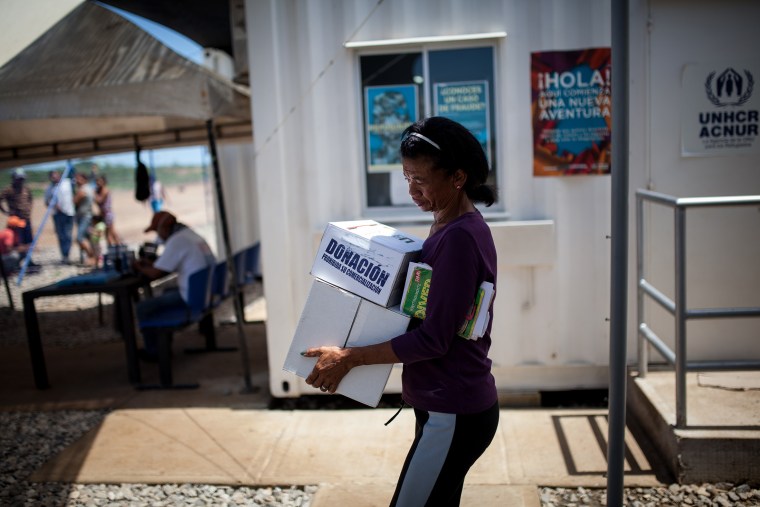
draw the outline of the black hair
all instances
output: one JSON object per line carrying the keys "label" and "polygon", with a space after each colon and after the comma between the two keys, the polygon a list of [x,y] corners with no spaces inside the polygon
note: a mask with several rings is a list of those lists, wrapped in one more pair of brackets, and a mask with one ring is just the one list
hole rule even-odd
{"label": "black hair", "polygon": [[429,117],[418,121],[406,128],[402,135],[400,153],[402,158],[416,159],[425,157],[432,160],[434,168],[445,171],[449,175],[453,175],[459,168],[467,174],[467,178],[464,189],[468,197],[474,202],[483,202],[488,207],[496,201],[498,193],[495,187],[486,183],[489,173],[488,161],[480,143],[470,131],[459,123],[444,117]]}

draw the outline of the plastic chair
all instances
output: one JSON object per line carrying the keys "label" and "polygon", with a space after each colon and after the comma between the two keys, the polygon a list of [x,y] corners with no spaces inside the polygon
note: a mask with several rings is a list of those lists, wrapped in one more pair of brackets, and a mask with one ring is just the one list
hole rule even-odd
{"label": "plastic chair", "polygon": [[211,308],[217,308],[230,294],[230,283],[226,261],[222,261],[215,265],[211,290]]}
{"label": "plastic chair", "polygon": [[244,264],[245,272],[244,280],[247,285],[255,282],[258,276],[258,267],[260,244],[258,243],[252,245],[245,250]]}
{"label": "plastic chair", "polygon": [[141,330],[150,328],[156,330],[158,335],[160,386],[140,386],[141,389],[162,388],[197,388],[199,384],[174,385],[172,378],[171,353],[171,344],[173,333],[190,325],[201,321],[207,314],[210,309],[212,278],[214,271],[210,265],[191,274],[188,281],[188,299],[187,304],[168,307],[159,314],[149,319],[139,321],[139,326]]}
{"label": "plastic chair", "polygon": [[214,325],[214,317],[213,310],[218,307],[231,295],[230,288],[230,277],[228,276],[227,261],[221,261],[214,267],[211,285],[211,293],[209,306],[210,310],[206,314],[199,322],[199,331],[204,337],[206,342],[205,347],[186,348],[184,353],[223,352],[237,351],[237,347],[219,347],[216,342],[216,333]]}
{"label": "plastic chair", "polygon": [[247,249],[243,249],[233,255],[233,260],[235,268],[236,282],[238,289],[246,285],[246,259]]}
{"label": "plastic chair", "polygon": [[[258,278],[258,267],[260,244],[256,243],[234,254],[233,260],[236,270],[237,292],[236,296],[239,300],[242,308],[245,308],[244,290],[246,286],[253,284]],[[244,321],[246,324],[250,321]]]}

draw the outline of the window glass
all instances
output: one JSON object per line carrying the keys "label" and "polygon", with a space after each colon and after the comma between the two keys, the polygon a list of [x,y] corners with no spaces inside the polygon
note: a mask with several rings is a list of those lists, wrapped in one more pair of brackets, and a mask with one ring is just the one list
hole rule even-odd
{"label": "window glass", "polygon": [[364,131],[367,203],[369,207],[392,206],[391,177],[394,172],[400,172],[401,162],[397,153],[402,131],[410,124],[417,120],[422,113],[423,89],[421,85],[423,73],[421,53],[403,53],[397,54],[362,56],[361,61],[361,73],[363,96]]}
{"label": "window glass", "polygon": [[434,51],[429,52],[429,67],[430,79],[436,92],[433,96],[432,114],[448,117],[464,125],[479,139],[488,158],[491,169],[490,183],[494,183],[494,169],[495,151],[494,134],[495,130],[493,122],[494,116],[493,59],[492,48],[470,48],[454,50]]}
{"label": "window glass", "polygon": [[417,52],[360,56],[362,95],[367,207],[372,208],[386,207],[401,208],[413,208],[402,173],[398,149],[403,130],[419,118],[435,115],[446,116],[465,125],[481,141],[491,167],[489,182],[495,184],[496,152],[494,114],[493,47],[424,50]]}

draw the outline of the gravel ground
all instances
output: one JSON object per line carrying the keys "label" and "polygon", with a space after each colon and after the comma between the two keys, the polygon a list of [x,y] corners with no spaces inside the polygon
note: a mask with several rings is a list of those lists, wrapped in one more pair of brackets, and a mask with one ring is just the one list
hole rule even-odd
{"label": "gravel ground", "polygon": [[[751,488],[748,484],[736,485],[725,483],[715,484],[685,485],[674,484],[667,487],[651,488],[630,488],[624,489],[624,505],[635,507],[679,507],[683,506],[730,507],[756,506],[760,505],[760,490]],[[542,507],[601,506],[607,505],[605,490],[582,488],[540,488],[539,493]]]}
{"label": "gravel ground", "polygon": [[[98,294],[85,294],[60,298],[41,298],[36,300],[35,304],[46,345],[73,347],[86,343],[100,343],[119,340],[118,334],[111,328],[98,326]],[[27,271],[23,277],[21,286],[17,285],[18,271],[9,275],[9,287],[15,311],[11,311],[4,285],[0,290],[0,329],[12,331],[3,334],[0,344],[26,344],[26,338],[24,330],[22,293],[26,291],[55,282],[67,277],[88,272],[93,269],[76,264],[63,265],[59,262],[60,254],[54,249],[42,249],[35,251],[33,259],[39,266]],[[57,314],[62,311],[68,312],[77,311],[77,319],[60,320]],[[102,305],[109,305],[114,301],[110,295],[102,294]],[[76,256],[72,253],[72,259]]]}
{"label": "gravel ground", "polygon": [[309,507],[316,487],[268,487],[262,488],[185,484],[150,485],[144,484],[88,484],[34,483],[27,480],[30,474],[100,422],[108,411],[61,411],[57,412],[0,412],[0,458],[2,462],[0,473],[0,506],[35,506],[107,506],[111,507],[132,506],[266,506]]}
{"label": "gravel ground", "polygon": [[[317,490],[316,486],[298,487],[285,485],[260,488],[189,484],[148,485],[144,484],[86,484],[34,483],[27,479],[39,467],[103,420],[108,411],[63,411],[59,412],[0,412],[0,505],[5,506],[182,506],[309,506]],[[718,483],[695,485],[673,485],[657,488],[629,488],[624,491],[624,504],[633,507],[687,506],[725,507],[760,506],[760,485]],[[75,347],[83,343],[118,340],[118,335],[96,325],[98,301],[96,294],[77,297],[39,299],[40,325],[54,327],[63,332],[45,333],[46,344]],[[18,310],[22,307],[21,292],[88,270],[78,265],[62,265],[57,262],[57,253],[53,249],[36,252],[34,259],[42,267],[27,274],[21,287],[15,286],[16,276],[11,279],[12,298]],[[537,492],[543,507],[606,506],[605,489],[540,487]],[[275,408],[289,410],[346,409],[333,403],[325,403],[324,397],[304,397],[299,400],[284,400]],[[4,308],[0,313],[0,329],[23,329],[23,317],[20,311],[12,312]],[[78,321],[61,329],[56,310],[78,310]],[[25,343],[24,332],[3,333],[0,344]],[[103,296],[103,303],[110,303],[109,296]]]}
{"label": "gravel ground", "polygon": [[[316,487],[275,486],[260,488],[188,484],[149,485],[145,484],[86,484],[35,483],[26,480],[33,472],[102,421],[109,411],[61,411],[57,412],[0,412],[0,506],[149,506],[153,507],[189,505],[196,506],[309,506]],[[87,344],[121,340],[119,335],[108,326],[98,326],[98,295],[88,294],[63,298],[43,298],[36,301],[40,324],[47,346],[75,347]],[[25,344],[22,292],[53,283],[63,278],[87,272],[91,269],[77,264],[61,264],[56,249],[38,249],[34,255],[34,262],[40,265],[26,273],[20,287],[16,284],[18,271],[9,277],[11,295],[16,311],[10,311],[3,286],[0,307],[0,329],[12,331],[0,334],[0,345]],[[57,312],[77,311],[77,320],[70,322],[60,319]],[[112,302],[111,296],[102,295],[102,303],[106,305]]]}
{"label": "gravel ground", "polygon": [[[192,484],[86,484],[34,483],[27,480],[30,474],[89,430],[101,422],[108,411],[62,411],[58,412],[0,412],[0,457],[2,464],[0,471],[0,506],[107,506],[111,507],[132,506],[256,506],[309,507],[317,490],[316,486],[297,487],[289,486],[255,488]],[[687,506],[724,507],[760,506],[760,490],[745,485],[719,484],[673,485],[657,488],[629,488],[624,491],[624,504],[633,507]],[[539,488],[541,507],[606,506],[606,490],[580,488]]]}

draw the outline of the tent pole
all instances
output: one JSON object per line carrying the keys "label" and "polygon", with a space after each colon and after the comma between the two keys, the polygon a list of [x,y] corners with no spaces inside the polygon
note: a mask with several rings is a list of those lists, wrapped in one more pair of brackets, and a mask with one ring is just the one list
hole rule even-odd
{"label": "tent pole", "polygon": [[627,377],[626,366],[628,241],[629,143],[629,93],[628,89],[629,75],[629,0],[616,0],[612,2],[611,17],[612,65],[612,117],[611,140],[612,149],[611,188],[611,229],[612,233],[611,256],[611,294],[609,372],[609,413],[607,463],[607,505],[611,507],[623,506],[624,492],[625,428],[626,412],[626,387]]}
{"label": "tent pole", "polygon": [[[213,124],[213,120],[207,120],[206,124],[216,191],[218,207],[224,245],[226,251],[228,271],[231,277],[232,293],[237,295],[239,290],[236,265],[234,265],[224,198],[217,154]],[[252,385],[246,340],[243,327],[244,321],[244,313],[240,297],[233,297],[235,309],[236,320],[245,386],[242,392],[247,393],[255,392]]]}

